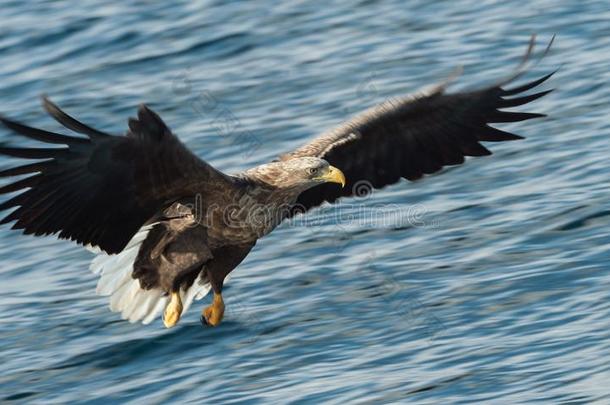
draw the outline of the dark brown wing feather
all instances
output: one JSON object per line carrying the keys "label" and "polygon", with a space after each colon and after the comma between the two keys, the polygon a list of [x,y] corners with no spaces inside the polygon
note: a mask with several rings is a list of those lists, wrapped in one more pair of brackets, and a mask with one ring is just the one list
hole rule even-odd
{"label": "dark brown wing feather", "polygon": [[535,37],[532,37],[529,48],[517,72],[508,79],[482,90],[449,94],[444,92],[449,81],[417,95],[387,101],[359,115],[335,129],[319,136],[309,143],[292,152],[281,156],[280,160],[309,156],[320,157],[342,170],[348,182],[343,190],[334,184],[323,184],[302,193],[298,200],[295,212],[305,211],[326,201],[331,202],[342,196],[350,196],[357,192],[355,185],[365,182],[376,188],[395,183],[400,179],[417,180],[425,174],[435,173],[445,166],[462,164],[467,156],[482,156],[492,154],[480,142],[496,142],[522,139],[521,136],[493,128],[488,124],[521,121],[545,116],[541,114],[507,111],[502,109],[524,105],[549,93],[545,91],[529,95],[520,95],[549,79],[554,72],[522,86],[506,89],[507,85],[523,73],[522,68],[532,52]]}
{"label": "dark brown wing feather", "polygon": [[26,189],[0,205],[0,210],[18,207],[0,222],[5,223],[16,221],[12,229],[23,229],[26,234],[42,235],[59,233],[59,237],[97,246],[109,253],[116,253],[122,250],[138,229],[158,211],[179,198],[205,192],[208,185],[228,182],[227,177],[191,153],[171,132],[158,115],[145,106],[139,107],[138,118],[129,119],[129,130],[126,136],[113,136],[94,129],[70,117],[47,99],[43,99],[45,110],[66,128],[88,136],[87,138],[62,135],[34,128],[0,117],[0,122],[18,134],[45,143],[66,145],[58,148],[24,148],[0,147],[0,154],[26,159],[35,159],[39,161],[0,171],[0,177],[31,175],[0,188],[0,195]]}

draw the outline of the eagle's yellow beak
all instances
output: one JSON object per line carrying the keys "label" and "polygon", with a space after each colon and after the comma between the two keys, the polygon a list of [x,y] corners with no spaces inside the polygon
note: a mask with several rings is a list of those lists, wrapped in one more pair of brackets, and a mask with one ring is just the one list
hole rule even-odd
{"label": "eagle's yellow beak", "polygon": [[345,186],[346,180],[344,175],[342,171],[335,167],[331,166],[329,166],[329,168],[328,172],[324,175],[320,176],[318,179],[326,182],[339,183],[343,187]]}

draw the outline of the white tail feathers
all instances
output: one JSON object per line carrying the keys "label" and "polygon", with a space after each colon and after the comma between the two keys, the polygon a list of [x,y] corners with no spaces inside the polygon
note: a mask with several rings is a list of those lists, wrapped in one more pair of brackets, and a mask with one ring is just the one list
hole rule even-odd
{"label": "white tail feathers", "polygon": [[[140,321],[144,324],[149,324],[162,312],[166,305],[168,300],[163,291],[155,289],[149,290],[142,289],[138,280],[132,278],[133,266],[142,243],[146,238],[150,229],[156,224],[152,224],[141,228],[130,241],[124,250],[117,254],[109,255],[93,247],[87,247],[98,255],[91,262],[90,268],[93,273],[100,275],[96,291],[97,295],[110,296],[110,309],[114,312],[121,312],[122,318],[132,323]],[[198,300],[204,297],[211,288],[209,283],[203,284],[200,275],[187,291],[180,290],[184,315],[194,300]]]}

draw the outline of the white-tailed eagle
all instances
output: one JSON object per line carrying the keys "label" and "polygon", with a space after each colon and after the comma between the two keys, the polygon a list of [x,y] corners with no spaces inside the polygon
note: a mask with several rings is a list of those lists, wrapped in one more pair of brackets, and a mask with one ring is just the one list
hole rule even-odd
{"label": "white-tailed eagle", "polygon": [[15,194],[0,204],[0,210],[14,209],[0,223],[16,221],[12,227],[34,235],[58,234],[59,238],[69,239],[99,251],[90,268],[100,276],[97,293],[110,296],[110,309],[121,312],[124,319],[149,323],[161,312],[166,327],[174,326],[193,301],[213,290],[213,301],[202,313],[202,322],[216,327],[224,315],[222,291],[224,279],[248,254],[258,239],[272,231],[281,221],[295,214],[354,193],[353,185],[366,181],[375,189],[397,182],[402,178],[413,181],[449,165],[462,164],[467,156],[483,156],[492,154],[482,143],[517,140],[523,137],[495,128],[489,124],[522,121],[544,115],[504,110],[529,103],[549,93],[523,94],[547,80],[552,74],[519,86],[511,85],[524,71],[534,45],[534,36],[516,73],[494,85],[472,91],[446,93],[447,82],[413,95],[392,99],[370,109],[293,151],[283,154],[276,160],[234,175],[227,175],[196,156],[181,143],[156,113],[142,104],[136,118],[129,118],[127,134],[117,136],[99,131],[74,119],[44,97],[43,106],[50,115],[66,128],[82,136],[63,135],[31,127],[1,116],[0,121],[14,133],[43,143],[61,146],[36,148],[0,147],[0,154],[33,162],[0,171],[0,177],[25,176],[0,188],[0,194]]}

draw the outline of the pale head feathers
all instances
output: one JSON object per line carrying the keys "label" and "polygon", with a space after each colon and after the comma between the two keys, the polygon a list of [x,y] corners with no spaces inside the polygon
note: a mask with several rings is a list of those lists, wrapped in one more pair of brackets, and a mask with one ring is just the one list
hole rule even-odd
{"label": "pale head feathers", "polygon": [[259,182],[278,188],[296,189],[303,191],[323,182],[319,177],[329,171],[329,163],[322,159],[314,157],[303,157],[282,161],[277,161],[255,167],[245,172],[248,177]]}

